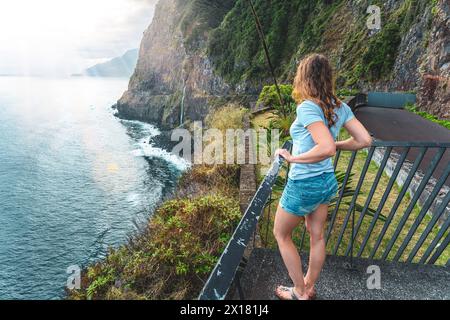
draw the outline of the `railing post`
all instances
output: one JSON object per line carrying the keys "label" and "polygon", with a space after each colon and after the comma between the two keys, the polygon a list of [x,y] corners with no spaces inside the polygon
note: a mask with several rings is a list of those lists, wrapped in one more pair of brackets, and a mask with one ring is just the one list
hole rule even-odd
{"label": "railing post", "polygon": [[415,159],[414,163],[405,181],[399,194],[396,199],[384,224],[382,230],[378,236],[376,243],[371,252],[369,256],[370,259],[374,258],[375,255],[394,217],[400,204],[407,192],[413,178],[423,159],[428,148],[422,147],[420,150],[419,156]]}
{"label": "railing post", "polygon": [[[367,157],[361,174],[359,178],[358,182],[345,218],[337,241],[334,249],[332,254],[336,254],[339,248],[341,242],[345,233],[345,229],[347,228],[348,221],[352,212],[354,208],[362,186],[364,181],[365,176],[369,167],[375,148],[371,147],[369,150],[368,157]],[[371,198],[374,192],[374,188],[378,182],[377,178],[372,188],[371,193],[368,198],[367,202],[366,208],[370,202]],[[383,161],[384,165],[387,161],[386,156],[390,154],[390,150],[391,149],[387,150]],[[361,213],[361,217],[365,213],[364,209]],[[354,153],[356,157],[356,150]],[[352,232],[353,234],[353,229]]]}
{"label": "railing post", "polygon": [[[386,201],[400,171],[409,151],[409,148],[405,148],[395,167],[394,171],[392,174],[384,193],[383,194],[382,198],[379,203],[376,211],[373,217],[357,255],[359,257],[361,256],[367,244],[372,233],[376,223],[380,215]],[[356,228],[356,232],[357,234],[362,223],[362,213]],[[369,204],[366,201],[366,205],[363,210],[363,211],[367,210]],[[379,167],[384,169],[385,164]]]}
{"label": "railing post", "polygon": [[393,236],[389,242],[387,247],[382,256],[382,260],[386,260],[407,220],[410,215],[420,196],[432,175],[434,171],[442,157],[445,151],[445,148],[440,148],[439,150],[433,158],[428,169],[426,173],[423,177],[421,182],[418,188],[406,210],[403,215],[401,220],[396,229]]}
{"label": "railing post", "polygon": [[339,208],[340,205],[345,191],[345,188],[349,179],[351,172],[356,156],[356,151],[354,151],[351,156],[349,164],[347,168],[346,172],[341,189],[339,195],[338,199],[335,206],[328,229],[326,236],[326,243],[327,245],[334,225]]}

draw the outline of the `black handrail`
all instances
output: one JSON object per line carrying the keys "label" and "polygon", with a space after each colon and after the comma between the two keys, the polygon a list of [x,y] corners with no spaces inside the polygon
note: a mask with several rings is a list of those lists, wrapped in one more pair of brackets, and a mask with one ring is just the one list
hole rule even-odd
{"label": "black handrail", "polygon": [[[235,278],[238,269],[249,241],[256,229],[257,223],[272,192],[272,187],[274,184],[284,161],[283,157],[277,157],[258,189],[251,202],[244,214],[234,233],[210,275],[206,283],[199,296],[199,300],[224,300]],[[292,143],[289,141],[283,145],[283,149],[290,150]]]}

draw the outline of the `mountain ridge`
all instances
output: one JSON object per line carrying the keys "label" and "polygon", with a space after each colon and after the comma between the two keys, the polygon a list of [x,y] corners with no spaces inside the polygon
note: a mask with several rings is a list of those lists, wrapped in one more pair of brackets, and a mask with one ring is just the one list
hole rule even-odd
{"label": "mountain ridge", "polygon": [[126,51],[122,56],[116,57],[108,61],[101,63],[95,65],[85,70],[82,74],[93,77],[130,77],[133,73],[136,66],[137,61],[138,57],[138,49],[131,49]]}
{"label": "mountain ridge", "polygon": [[[287,83],[292,81],[298,61],[305,55],[311,52],[326,53],[337,71],[337,86],[361,90],[415,91],[418,95],[419,107],[442,118],[450,118],[450,96],[448,92],[450,67],[449,6],[444,0],[367,1],[345,0],[330,1],[280,0],[269,1],[257,0],[254,3],[264,29],[271,57],[276,67],[276,72],[281,82]],[[156,7],[154,19],[144,35],[139,52],[139,59],[128,89],[117,103],[119,116],[154,123],[166,128],[178,127],[184,91],[184,114],[182,118],[191,121],[204,119],[208,111],[231,100],[238,100],[244,104],[254,100],[264,85],[272,82],[266,66],[262,49],[247,0],[210,1],[202,0],[160,0]],[[381,7],[382,29],[375,34],[366,28],[368,6],[375,3]]]}

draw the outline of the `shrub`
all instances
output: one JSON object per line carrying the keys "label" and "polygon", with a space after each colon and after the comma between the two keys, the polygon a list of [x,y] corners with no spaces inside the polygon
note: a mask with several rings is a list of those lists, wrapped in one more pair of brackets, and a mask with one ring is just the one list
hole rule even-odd
{"label": "shrub", "polygon": [[338,90],[337,89],[336,95],[341,99],[346,98],[344,97],[354,96],[358,94],[359,92],[359,90],[355,89],[342,88]]}
{"label": "shrub", "polygon": [[364,72],[367,79],[373,81],[386,78],[386,75],[390,75],[398,53],[398,47],[401,41],[400,28],[396,23],[388,23],[379,33],[370,40],[368,48],[362,59],[364,67]]}
{"label": "shrub", "polygon": [[106,259],[90,267],[83,274],[83,285],[82,290],[70,293],[69,299],[191,299],[198,295],[205,279],[211,271],[219,256],[222,252],[241,216],[238,203],[235,199],[219,195],[209,195],[191,199],[179,199],[167,201],[156,211],[145,232],[131,241],[128,245],[110,251]]}
{"label": "shrub", "polygon": [[[179,185],[179,193],[183,192],[188,196],[195,194],[225,194],[229,196],[238,196],[239,180],[239,165],[197,165],[185,173],[180,180]],[[185,192],[181,191],[183,190],[188,190]]]}
{"label": "shrub", "polygon": [[[264,86],[260,94],[258,99],[258,103],[278,109],[281,107],[280,101],[277,90],[275,85],[271,85],[267,86]],[[285,104],[289,105],[295,102],[292,97],[293,88],[292,85],[279,85],[280,90],[282,98]]]}
{"label": "shrub", "polygon": [[247,110],[238,105],[233,104],[229,104],[220,108],[209,114],[206,118],[205,122],[209,128],[214,128],[220,130],[224,132],[228,129],[237,129],[242,128],[243,123],[243,119],[247,111]]}

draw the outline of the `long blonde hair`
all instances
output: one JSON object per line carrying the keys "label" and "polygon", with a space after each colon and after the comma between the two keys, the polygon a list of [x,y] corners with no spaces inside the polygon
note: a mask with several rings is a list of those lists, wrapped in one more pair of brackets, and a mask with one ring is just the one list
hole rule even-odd
{"label": "long blonde hair", "polygon": [[304,58],[299,64],[296,76],[294,80],[292,96],[297,103],[301,103],[305,100],[310,100],[318,104],[322,110],[328,123],[328,127],[332,127],[336,123],[337,119],[334,109],[340,107],[342,103],[340,99],[335,94],[333,71],[330,62],[324,55],[318,54],[311,54]]}

